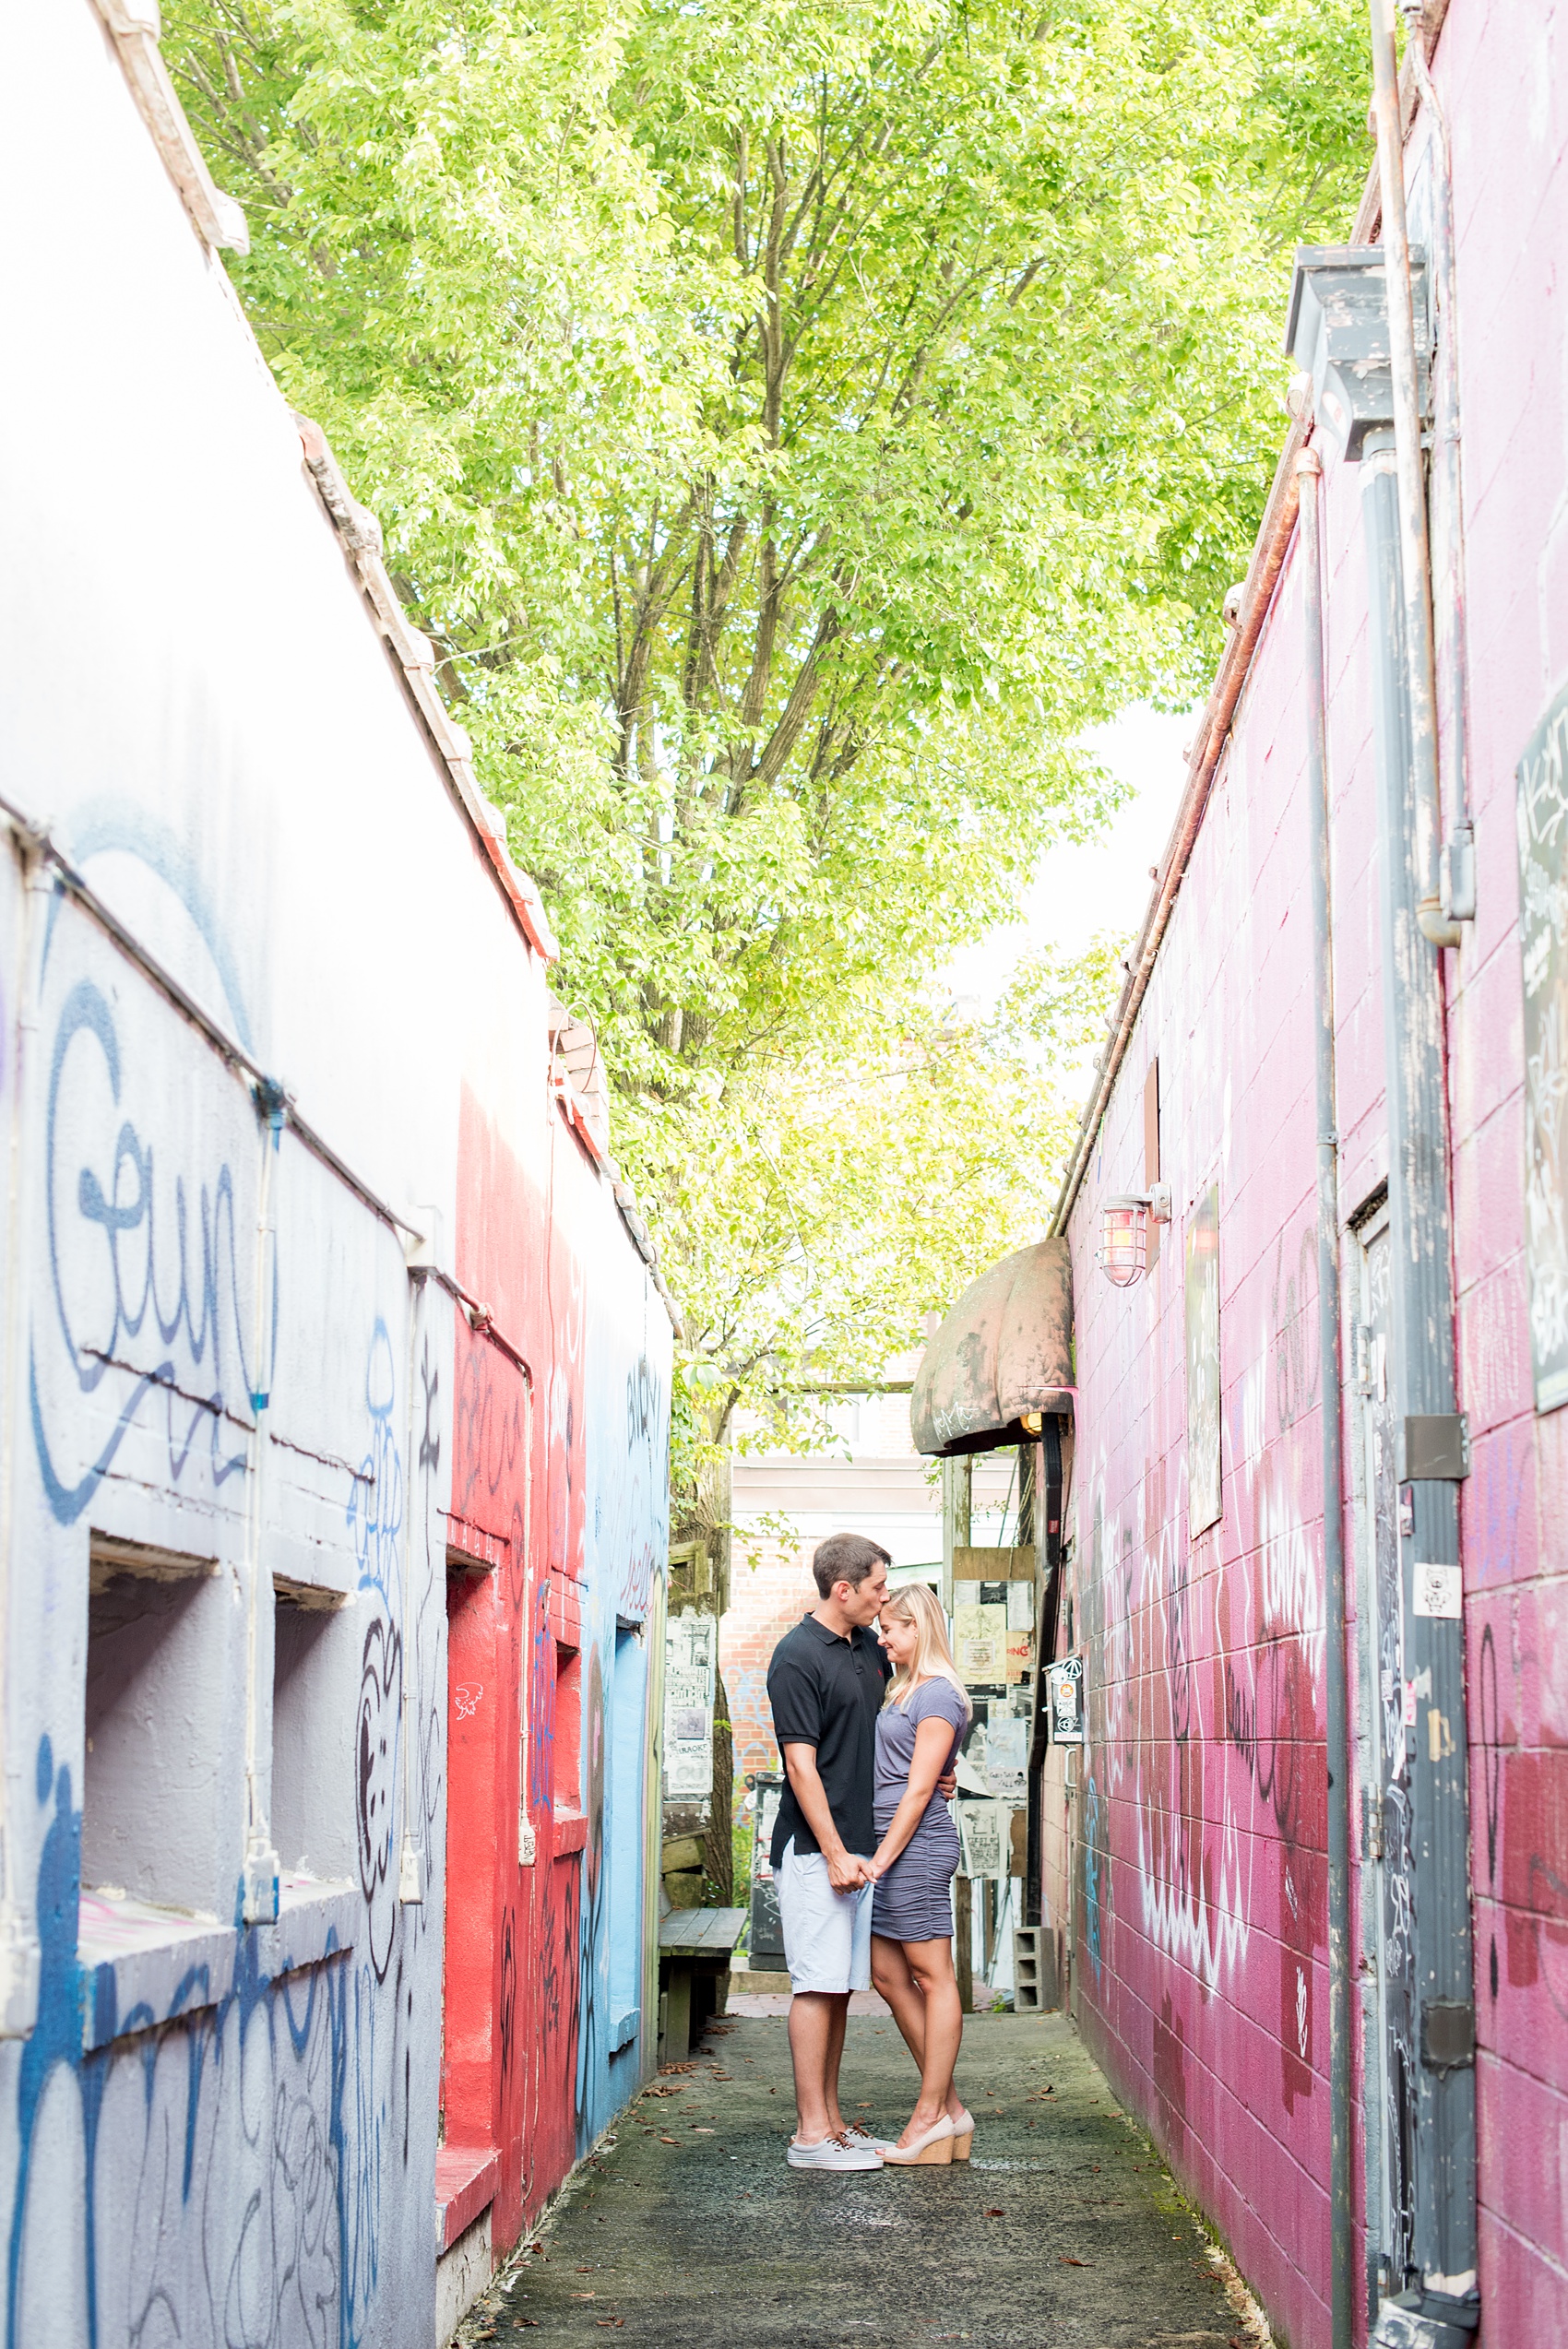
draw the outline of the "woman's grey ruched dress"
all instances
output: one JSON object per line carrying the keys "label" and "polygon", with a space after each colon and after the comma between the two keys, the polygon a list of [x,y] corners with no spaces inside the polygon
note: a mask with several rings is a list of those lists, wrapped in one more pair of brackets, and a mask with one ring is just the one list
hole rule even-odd
{"label": "woman's grey ruched dress", "polygon": [[[946,1804],[935,1791],[909,1844],[874,1888],[872,1927],[873,1932],[905,1942],[949,1939],[953,1930],[950,1885],[960,1857],[959,1836]],[[918,1685],[904,1705],[885,1704],[877,1719],[873,1822],[879,1838],[885,1833],[908,1786],[919,1725],[925,1719],[941,1718],[955,1731],[946,1770],[958,1748],[968,1718],[960,1692],[945,1679],[933,1678]]]}

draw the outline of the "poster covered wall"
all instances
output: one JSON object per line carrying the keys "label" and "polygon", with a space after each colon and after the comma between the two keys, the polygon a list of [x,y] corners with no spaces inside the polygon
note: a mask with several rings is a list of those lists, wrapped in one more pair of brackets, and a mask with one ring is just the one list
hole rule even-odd
{"label": "poster covered wall", "polygon": [[667,1625],[664,1727],[664,1795],[669,1800],[705,1801],[711,1797],[713,1767],[713,1730],[717,1662],[717,1623],[714,1617],[687,1612],[671,1620]]}

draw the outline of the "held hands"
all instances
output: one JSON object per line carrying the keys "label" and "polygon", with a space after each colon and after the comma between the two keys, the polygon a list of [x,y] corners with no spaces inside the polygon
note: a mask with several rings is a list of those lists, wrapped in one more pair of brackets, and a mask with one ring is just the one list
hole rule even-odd
{"label": "held hands", "polygon": [[874,1880],[868,1872],[870,1863],[840,1848],[836,1854],[827,1857],[827,1868],[830,1885],[836,1892],[844,1892],[858,1890],[864,1884]]}
{"label": "held hands", "polygon": [[957,1781],[955,1770],[950,1769],[937,1781],[936,1793],[945,1801],[952,1801],[957,1790]]}
{"label": "held hands", "polygon": [[891,1862],[879,1854],[868,1858],[841,1850],[837,1855],[827,1857],[829,1882],[835,1892],[847,1892],[874,1884],[886,1871]]}

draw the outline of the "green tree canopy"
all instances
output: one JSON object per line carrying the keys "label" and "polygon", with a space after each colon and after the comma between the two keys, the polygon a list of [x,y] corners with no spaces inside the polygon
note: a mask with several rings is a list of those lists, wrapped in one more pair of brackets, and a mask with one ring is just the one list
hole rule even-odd
{"label": "green tree canopy", "polygon": [[[562,991],[597,1024],[619,1096],[616,1139],[667,1252],[706,1393],[913,1335],[910,1315],[1039,1219],[1061,1109],[1016,1004],[987,1038],[941,1046],[931,979],[951,948],[1003,916],[1046,844],[1092,828],[1113,795],[1077,739],[1131,698],[1194,694],[1214,655],[1222,591],[1242,565],[1279,433],[1277,332],[1291,244],[1342,225],[1365,152],[1360,7],[1347,0],[178,0],[166,39],[209,156],[252,215],[253,249],[235,279],[284,390],[327,427],[359,493],[381,514],[393,564],[564,943]],[[1107,980],[1104,955],[1045,990],[1091,1017]]]}

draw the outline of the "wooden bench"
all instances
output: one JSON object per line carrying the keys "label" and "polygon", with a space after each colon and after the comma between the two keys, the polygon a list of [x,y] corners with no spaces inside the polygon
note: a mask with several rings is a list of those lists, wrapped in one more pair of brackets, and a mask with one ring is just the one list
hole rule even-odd
{"label": "wooden bench", "polygon": [[724,2011],[733,1950],[746,1924],[747,1911],[740,1907],[675,1910],[659,1920],[659,2059],[662,2063],[684,2060],[712,2017]]}

